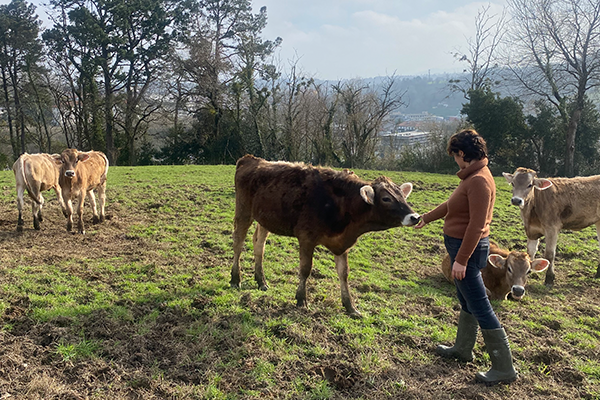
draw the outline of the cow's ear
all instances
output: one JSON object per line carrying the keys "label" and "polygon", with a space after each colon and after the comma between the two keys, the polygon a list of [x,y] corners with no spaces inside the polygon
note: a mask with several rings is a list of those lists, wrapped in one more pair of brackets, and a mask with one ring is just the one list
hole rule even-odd
{"label": "cow's ear", "polygon": [[57,154],[54,154],[50,157],[52,157],[56,165],[62,165],[62,162],[61,155]]}
{"label": "cow's ear", "polygon": [[498,254],[490,254],[488,257],[488,262],[494,267],[501,269],[503,269],[506,261],[507,260],[500,255]]}
{"label": "cow's ear", "polygon": [[534,185],[537,189],[542,190],[544,190],[552,186],[553,184],[550,180],[546,179],[545,179],[538,178],[534,179]]}
{"label": "cow's ear", "polygon": [[401,185],[400,188],[405,199],[408,198],[412,191],[413,187],[412,183],[408,182]]}
{"label": "cow's ear", "polygon": [[79,153],[77,157],[80,162],[83,162],[89,159],[90,157],[88,153]]}
{"label": "cow's ear", "polygon": [[375,203],[375,193],[373,187],[369,185],[363,185],[360,190],[360,194],[363,199],[367,204],[374,205]]}
{"label": "cow's ear", "polygon": [[507,181],[509,185],[513,183],[514,175],[512,174],[507,173],[503,172],[502,174]]}
{"label": "cow's ear", "polygon": [[531,266],[532,272],[541,272],[547,269],[550,264],[549,260],[542,258],[538,258],[540,259],[535,259],[531,262]]}

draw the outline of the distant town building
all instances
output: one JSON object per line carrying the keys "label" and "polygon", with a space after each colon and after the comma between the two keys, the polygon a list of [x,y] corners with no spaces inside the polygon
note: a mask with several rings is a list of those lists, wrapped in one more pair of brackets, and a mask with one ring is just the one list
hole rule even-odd
{"label": "distant town building", "polygon": [[414,131],[407,131],[405,132],[399,132],[391,133],[393,132],[384,133],[380,134],[380,142],[397,149],[399,149],[404,146],[408,146],[418,144],[426,144],[428,141],[430,136],[430,132]]}

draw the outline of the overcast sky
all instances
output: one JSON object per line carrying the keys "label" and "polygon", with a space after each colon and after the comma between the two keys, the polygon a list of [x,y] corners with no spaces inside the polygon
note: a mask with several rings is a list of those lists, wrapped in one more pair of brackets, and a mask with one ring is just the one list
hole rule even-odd
{"label": "overcast sky", "polygon": [[264,39],[274,39],[279,35],[283,40],[279,57],[285,65],[297,56],[304,72],[321,79],[364,78],[389,75],[421,75],[430,73],[454,72],[459,71],[464,67],[453,58],[453,50],[467,50],[467,38],[474,37],[475,16],[483,7],[490,6],[489,14],[500,14],[505,1],[477,2],[465,0],[251,0],[256,12],[263,6],[267,6],[268,24],[264,32]]}
{"label": "overcast sky", "polygon": [[[266,39],[282,38],[283,42],[277,54],[281,67],[287,68],[292,60],[296,60],[304,73],[319,79],[335,80],[353,78],[365,78],[390,75],[419,75],[459,71],[464,67],[453,58],[452,53],[457,50],[467,51],[467,38],[474,37],[474,24],[476,15],[483,7],[490,6],[489,14],[499,14],[506,0],[492,0],[488,2],[477,2],[466,0],[252,0],[253,9],[257,13],[262,6],[267,6],[268,24],[262,35]],[[44,9],[38,7],[38,14],[46,21]],[[37,5],[48,2],[44,0],[32,0]],[[0,0],[0,4],[8,4],[10,0]]]}

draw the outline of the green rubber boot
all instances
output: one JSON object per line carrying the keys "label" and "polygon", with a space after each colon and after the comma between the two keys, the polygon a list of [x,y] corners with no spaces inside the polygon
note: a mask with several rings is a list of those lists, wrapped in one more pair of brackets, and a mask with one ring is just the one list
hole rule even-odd
{"label": "green rubber boot", "polygon": [[507,336],[503,328],[496,329],[482,329],[483,338],[492,363],[492,368],[487,372],[478,372],[475,379],[489,386],[499,383],[510,383],[517,379],[518,375],[513,366],[512,357]]}
{"label": "green rubber boot", "polygon": [[438,345],[436,349],[436,353],[444,357],[457,359],[466,362],[474,360],[472,351],[476,340],[478,328],[478,321],[473,315],[463,310],[461,310],[459,317],[457,333],[455,343],[452,347],[442,345]]}

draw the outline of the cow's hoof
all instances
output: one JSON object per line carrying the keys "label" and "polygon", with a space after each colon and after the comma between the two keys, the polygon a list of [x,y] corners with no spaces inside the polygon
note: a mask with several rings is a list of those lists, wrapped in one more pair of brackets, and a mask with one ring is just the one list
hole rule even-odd
{"label": "cow's hoof", "polygon": [[306,300],[297,300],[297,307],[300,308],[307,308],[308,305]]}
{"label": "cow's hoof", "polygon": [[43,222],[43,217],[41,213],[40,213],[38,217],[38,220],[41,222]]}
{"label": "cow's hoof", "polygon": [[40,225],[38,221],[34,221],[34,229],[36,230],[40,230],[40,228],[41,230]]}
{"label": "cow's hoof", "polygon": [[267,291],[268,289],[268,285],[264,284],[258,286],[259,290],[263,291]]}
{"label": "cow's hoof", "polygon": [[230,288],[234,289],[238,289],[238,290],[240,289],[240,285],[241,284],[237,283],[230,282]]}
{"label": "cow's hoof", "polygon": [[23,226],[21,225],[17,225],[17,229],[16,227],[17,232],[22,232],[23,230]]}
{"label": "cow's hoof", "polygon": [[101,222],[100,218],[97,216],[93,216],[92,222],[93,224],[97,224]]}
{"label": "cow's hoof", "polygon": [[348,313],[349,317],[353,319],[362,319],[363,317],[361,313],[356,310],[352,310],[354,311]]}

